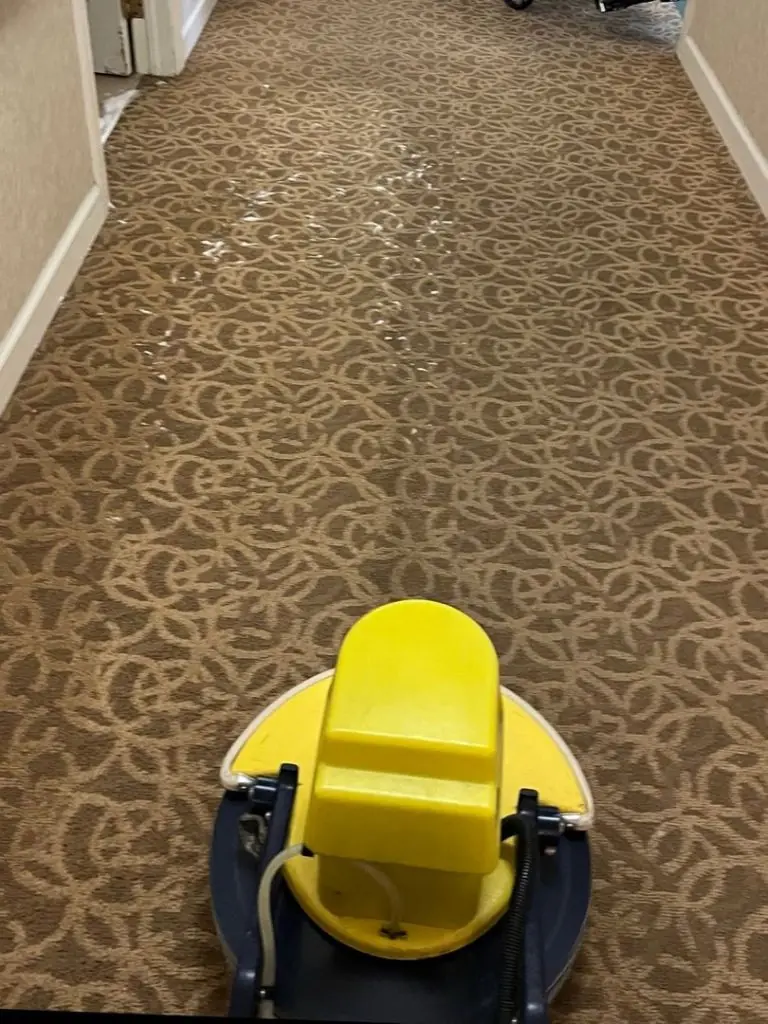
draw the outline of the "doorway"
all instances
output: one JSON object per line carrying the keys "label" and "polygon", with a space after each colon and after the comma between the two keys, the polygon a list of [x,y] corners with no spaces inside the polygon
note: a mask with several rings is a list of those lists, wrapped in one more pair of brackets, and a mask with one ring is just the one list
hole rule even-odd
{"label": "doorway", "polygon": [[181,73],[213,10],[216,0],[86,0],[97,92],[99,101],[102,142],[106,141],[123,112],[137,93],[141,76],[147,74],[165,77]]}

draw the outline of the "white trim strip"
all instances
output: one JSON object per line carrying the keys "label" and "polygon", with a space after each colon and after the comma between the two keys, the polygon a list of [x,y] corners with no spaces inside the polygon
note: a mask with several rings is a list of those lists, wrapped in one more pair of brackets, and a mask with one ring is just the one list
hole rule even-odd
{"label": "white trim strip", "polygon": [[506,687],[502,687],[502,692],[514,702],[544,729],[566,758],[579,783],[583,793],[586,806],[586,811],[582,814],[574,813],[564,813],[563,817],[570,827],[579,830],[587,830],[593,825],[595,815],[593,794],[586,778],[577,760],[563,738],[551,724],[533,707],[518,695]]}
{"label": "white trim strip", "polygon": [[743,120],[711,66],[693,38],[685,33],[678,47],[678,56],[698,95],[765,216],[768,217],[768,155],[763,153],[758,143]]}
{"label": "white trim strip", "polygon": [[42,269],[5,337],[0,339],[0,414],[9,401],[19,381],[84,260],[106,217],[107,209],[106,194],[99,184],[93,184],[87,192]]}
{"label": "white trim strip", "polygon": [[333,674],[333,670],[326,670],[291,688],[271,703],[255,718],[249,724],[227,751],[220,770],[220,780],[224,788],[228,790],[246,790],[252,781],[252,777],[232,772],[231,766],[242,748],[251,736],[272,713],[291,699],[297,694],[326,679]]}

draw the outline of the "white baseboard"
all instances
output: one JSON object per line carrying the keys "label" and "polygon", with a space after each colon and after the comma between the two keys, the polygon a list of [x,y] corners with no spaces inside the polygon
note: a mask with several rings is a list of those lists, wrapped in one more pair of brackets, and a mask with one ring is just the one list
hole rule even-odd
{"label": "white baseboard", "polygon": [[188,57],[194,47],[197,43],[204,28],[211,15],[217,0],[198,0],[197,4],[187,17],[182,28],[182,35],[184,51],[184,61]]}
{"label": "white baseboard", "polygon": [[95,183],[83,200],[44,266],[6,336],[0,340],[0,414],[4,410],[18,382],[41,341],[61,302],[79,270],[106,217],[108,201],[103,190]]}
{"label": "white baseboard", "polygon": [[684,35],[678,47],[678,56],[699,96],[766,217],[768,217],[768,155],[764,154],[746,126],[719,80],[694,40],[688,35]]}

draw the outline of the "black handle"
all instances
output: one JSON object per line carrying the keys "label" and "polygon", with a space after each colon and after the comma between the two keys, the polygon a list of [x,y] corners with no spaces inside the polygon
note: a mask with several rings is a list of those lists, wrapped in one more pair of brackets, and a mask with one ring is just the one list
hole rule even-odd
{"label": "black handle", "polygon": [[[238,953],[237,963],[231,988],[228,1012],[228,1017],[251,1018],[258,1016],[262,967],[262,951],[258,925],[256,893],[265,867],[286,845],[298,780],[298,768],[291,764],[285,764],[280,767],[274,792],[274,800],[265,841],[258,861],[253,861],[253,898],[251,902],[251,921]],[[250,794],[256,808],[266,812],[265,805],[268,795],[263,785],[258,791]]]}

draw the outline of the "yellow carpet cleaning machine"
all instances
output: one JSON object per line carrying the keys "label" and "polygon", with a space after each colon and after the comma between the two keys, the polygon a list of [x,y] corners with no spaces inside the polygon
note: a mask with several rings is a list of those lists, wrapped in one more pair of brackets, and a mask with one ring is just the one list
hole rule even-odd
{"label": "yellow carpet cleaning machine", "polygon": [[229,1016],[385,1024],[546,1024],[549,1002],[567,976],[584,931],[592,886],[587,831],[593,819],[593,801],[584,775],[562,738],[530,705],[500,685],[497,655],[487,634],[469,617],[452,607],[421,599],[383,605],[356,622],[343,641],[335,669],[308,680],[277,700],[249,725],[228,752],[220,772],[225,791],[216,820],[209,867],[216,927],[234,971]]}

